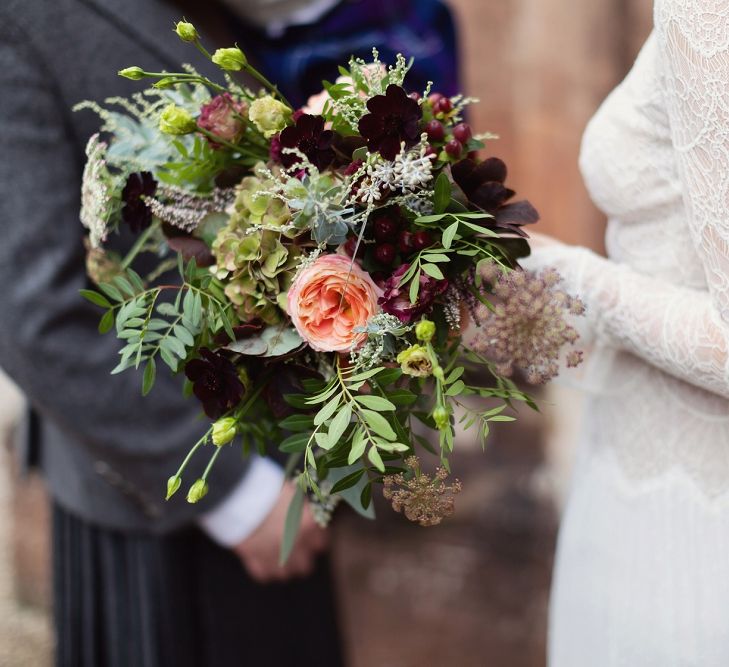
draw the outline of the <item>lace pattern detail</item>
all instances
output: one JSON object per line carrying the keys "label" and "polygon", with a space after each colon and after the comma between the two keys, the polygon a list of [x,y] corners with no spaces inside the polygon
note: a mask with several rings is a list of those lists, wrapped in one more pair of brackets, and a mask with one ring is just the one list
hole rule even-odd
{"label": "lace pattern detail", "polygon": [[729,266],[729,0],[656,0],[655,27],[629,76],[610,96],[587,127],[580,165],[594,201],[608,214],[608,261],[582,248],[559,246],[537,251],[531,265],[555,264],[586,302],[591,323],[608,368],[603,370],[602,392],[590,399],[586,446],[598,451],[606,447],[616,452],[625,476],[636,481],[654,478],[674,469],[682,470],[711,499],[729,492]]}

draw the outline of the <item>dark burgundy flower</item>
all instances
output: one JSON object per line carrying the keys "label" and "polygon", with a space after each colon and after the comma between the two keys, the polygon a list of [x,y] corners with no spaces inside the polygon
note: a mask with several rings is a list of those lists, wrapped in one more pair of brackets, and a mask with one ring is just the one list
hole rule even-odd
{"label": "dark burgundy flower", "polygon": [[193,384],[193,393],[201,402],[206,415],[212,419],[217,419],[240,402],[244,393],[244,388],[231,361],[222,355],[211,351],[207,348],[200,348],[200,358],[191,360],[185,367],[185,373],[187,377]]}
{"label": "dark burgundy flower", "polygon": [[464,159],[452,165],[451,172],[454,182],[459,186],[472,208],[491,214],[494,218],[480,221],[485,227],[514,233],[520,236],[527,236],[521,227],[539,221],[539,215],[535,208],[527,201],[507,203],[516,193],[504,185],[507,175],[507,169],[503,160],[493,157],[479,163],[471,159]]}
{"label": "dark burgundy flower", "polygon": [[383,296],[379,298],[378,303],[386,313],[396,316],[404,323],[409,323],[415,318],[430,311],[436,298],[448,288],[448,279],[438,280],[421,271],[419,276],[420,286],[418,298],[415,304],[410,303],[409,292],[409,283],[401,287],[399,285],[401,277],[405,274],[410,265],[402,264],[383,285],[384,292]]}
{"label": "dark burgundy flower", "polygon": [[[336,134],[331,130],[325,130],[325,121],[323,117],[306,114],[301,114],[296,121],[295,125],[288,126],[280,133],[280,143],[282,148],[296,148],[306,155],[310,162],[322,171],[334,161],[335,155],[332,145]],[[282,152],[280,158],[284,166],[288,168],[301,160],[298,156],[292,153]]]}
{"label": "dark burgundy flower", "polygon": [[130,174],[121,195],[124,204],[121,211],[122,220],[129,225],[132,232],[138,233],[150,225],[152,218],[152,213],[142,196],[152,197],[155,193],[157,188],[157,182],[149,171]]}
{"label": "dark burgundy flower", "polygon": [[281,151],[282,145],[281,147],[280,135],[276,134],[271,138],[271,142],[269,148],[269,157],[272,161],[277,163],[281,162],[282,155]]}
{"label": "dark burgundy flower", "polygon": [[377,151],[387,160],[393,160],[400,151],[402,141],[409,147],[417,143],[420,136],[419,123],[422,117],[422,111],[417,101],[408,96],[404,89],[391,83],[386,90],[386,94],[372,97],[367,103],[367,107],[370,113],[362,116],[358,125],[360,133],[367,141],[369,151]]}
{"label": "dark burgundy flower", "polygon": [[313,369],[295,362],[283,364],[279,363],[275,365],[275,369],[262,393],[263,398],[275,418],[280,420],[299,411],[291,406],[284,397],[289,394],[298,394],[305,393],[302,384],[303,379],[321,379],[320,375]]}

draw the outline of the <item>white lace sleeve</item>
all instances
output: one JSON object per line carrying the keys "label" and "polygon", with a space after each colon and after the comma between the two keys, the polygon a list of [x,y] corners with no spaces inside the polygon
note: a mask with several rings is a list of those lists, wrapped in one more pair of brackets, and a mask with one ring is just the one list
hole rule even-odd
{"label": "white lace sleeve", "polygon": [[729,0],[659,0],[656,6],[656,26],[673,147],[683,187],[688,242],[694,244],[705,271],[708,290],[691,289],[643,275],[626,266],[606,260],[585,249],[558,245],[537,250],[530,266],[551,264],[556,266],[585,301],[598,338],[641,357],[666,372],[702,388],[729,398]]}

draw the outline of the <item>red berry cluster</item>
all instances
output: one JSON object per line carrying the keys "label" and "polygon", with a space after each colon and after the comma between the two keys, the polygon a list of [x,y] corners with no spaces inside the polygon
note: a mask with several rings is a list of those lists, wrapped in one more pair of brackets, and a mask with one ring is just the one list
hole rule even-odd
{"label": "red berry cluster", "polygon": [[469,125],[462,122],[452,127],[448,128],[448,121],[453,111],[453,106],[450,99],[438,93],[433,93],[428,98],[433,117],[425,123],[424,128],[430,143],[428,153],[439,154],[432,144],[441,145],[446,154],[451,158],[456,159],[460,158],[464,152],[466,146],[473,136]]}
{"label": "red berry cluster", "polygon": [[[399,210],[395,209],[379,214],[371,223],[371,233],[367,237],[374,237],[374,242],[369,244],[373,249],[371,257],[380,267],[389,268],[394,264],[399,255],[401,260],[405,261],[409,256],[432,245],[434,241],[431,233],[425,230],[413,231],[407,228],[407,222],[400,216]],[[354,256],[357,240],[357,236],[352,236],[345,242],[344,250],[350,257]],[[365,254],[365,244],[361,243],[357,251],[357,258],[363,258]]]}

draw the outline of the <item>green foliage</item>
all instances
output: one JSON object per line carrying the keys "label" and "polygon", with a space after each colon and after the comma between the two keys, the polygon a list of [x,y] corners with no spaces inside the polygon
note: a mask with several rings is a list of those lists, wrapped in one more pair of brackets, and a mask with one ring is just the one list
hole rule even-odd
{"label": "green foliage", "polygon": [[178,286],[170,286],[146,288],[140,276],[129,268],[124,275],[115,277],[112,282],[99,284],[99,292],[83,289],[82,296],[93,304],[107,309],[99,324],[100,333],[106,333],[115,328],[117,337],[125,343],[119,351],[120,360],[110,373],[117,374],[131,368],[144,367],[142,390],[145,395],[151,391],[156,378],[156,359],[160,358],[174,373],[204,341],[225,330],[232,340],[234,335],[227,311],[228,306],[210,293],[214,278],[206,271],[198,269],[192,259],[186,267],[180,265],[183,282]]}

